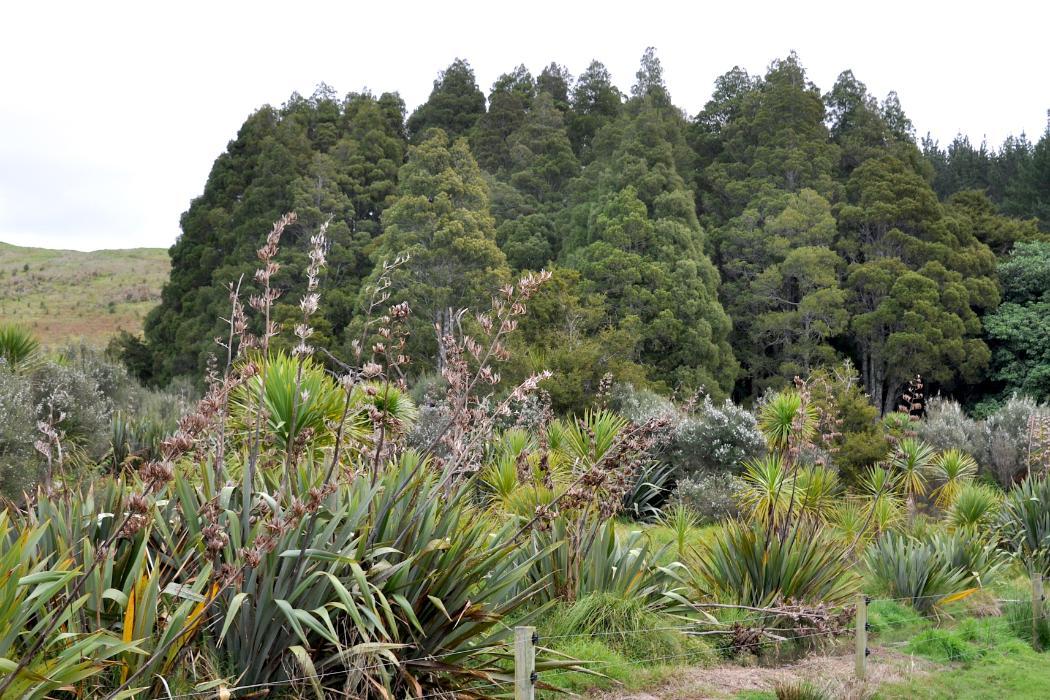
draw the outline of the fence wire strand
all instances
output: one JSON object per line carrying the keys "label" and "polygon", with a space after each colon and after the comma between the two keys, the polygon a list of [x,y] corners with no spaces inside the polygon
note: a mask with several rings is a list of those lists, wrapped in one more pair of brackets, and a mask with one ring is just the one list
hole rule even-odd
{"label": "fence wire strand", "polygon": [[[539,638],[539,643],[550,640],[616,635],[628,635],[670,631],[676,631],[693,636],[709,634],[732,634],[736,625],[774,618],[791,618],[797,615],[778,609],[771,608],[769,612],[721,622],[701,620],[687,624],[620,631],[607,630],[585,633],[546,635]],[[453,656],[508,649],[510,641],[470,649],[373,664],[356,668],[343,668],[264,683],[240,685],[222,688],[230,693],[303,683],[352,673],[436,660]],[[766,628],[758,630],[778,642],[800,640],[819,637],[830,639],[854,638],[856,631],[851,625],[839,631],[823,630],[793,635],[791,629]],[[581,662],[580,666],[589,672],[613,665],[629,665],[650,664],[706,655],[709,649],[630,660],[607,661],[593,664]],[[505,688],[514,685],[508,681],[499,681],[465,688],[460,691],[440,691],[419,696],[415,700],[430,700],[451,696],[455,692],[469,693],[498,687]],[[870,605],[879,602],[915,601],[947,597],[941,593],[937,595],[870,598],[866,601],[870,613]],[[168,700],[180,700],[215,695],[221,691],[218,687],[206,690],[194,691],[177,694],[167,694]],[[900,649],[914,641],[904,641],[880,643],[872,649],[869,663],[879,663],[878,651],[884,649]],[[876,637],[883,629],[916,624],[914,618],[880,623],[877,630],[871,628],[870,633]],[[981,645],[976,640],[966,642],[982,653],[994,653],[998,646],[990,644]],[[1014,625],[1030,623],[1036,616],[1008,619],[1005,624]],[[1026,603],[1031,602],[1023,599],[994,599],[989,603]],[[992,620],[1004,620],[1001,616],[987,617],[989,638]],[[829,615],[846,610],[847,606],[829,609]],[[812,615],[798,614],[798,618],[812,618]]]}

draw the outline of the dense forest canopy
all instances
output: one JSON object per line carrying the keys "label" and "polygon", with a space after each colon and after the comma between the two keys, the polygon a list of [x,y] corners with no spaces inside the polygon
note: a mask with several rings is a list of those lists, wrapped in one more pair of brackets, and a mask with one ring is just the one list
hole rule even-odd
{"label": "dense forest canopy", "polygon": [[161,303],[147,319],[144,340],[122,337],[126,362],[143,379],[159,385],[181,375],[202,375],[228,312],[229,283],[250,282],[257,249],[274,219],[294,209],[298,222],[287,231],[275,284],[283,293],[274,310],[279,322],[296,317],[310,236],[327,220],[328,262],[317,329],[320,344],[349,353],[368,302],[366,290],[384,261],[409,254],[392,277],[391,299],[409,302],[417,329],[412,335],[413,372],[432,372],[441,360],[437,334],[457,323],[457,309],[484,304],[492,289],[525,270],[552,269],[553,280],[537,297],[519,335],[514,372],[552,369],[547,388],[558,410],[581,409],[606,375],[662,391],[750,399],[819,367],[851,359],[875,405],[889,411],[908,380],[921,373],[932,390],[952,394],[973,406],[1021,392],[1050,399],[1050,299],[1050,130],[1033,143],[1022,133],[993,150],[959,135],[946,149],[928,137],[920,140],[894,92],[879,100],[847,69],[827,92],[812,83],[795,54],[773,61],[761,77],[735,67],[716,80],[711,98],[693,117],[675,104],[653,49],[644,54],[630,94],[621,93],[603,64],[594,60],[578,78],[555,62],[535,76],[523,65],[501,75],[485,96],[468,61],[458,59],[438,75],[429,99],[409,115],[399,94],[351,93],[342,98],[324,84],[309,98],[295,94],[280,108],[266,106],[251,115],[216,161],[202,192],[181,219],[182,235],[171,249],[172,271]]}

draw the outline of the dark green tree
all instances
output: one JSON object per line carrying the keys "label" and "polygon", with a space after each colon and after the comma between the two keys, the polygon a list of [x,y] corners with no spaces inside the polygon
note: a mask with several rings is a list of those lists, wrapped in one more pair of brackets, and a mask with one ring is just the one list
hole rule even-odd
{"label": "dark green tree", "polygon": [[906,115],[900,102],[898,94],[894,91],[890,91],[880,106],[881,117],[889,130],[891,135],[899,141],[915,143],[915,132],[913,123]]}
{"label": "dark green tree", "polygon": [[563,113],[567,113],[570,108],[570,91],[573,81],[573,76],[565,66],[553,62],[545,67],[536,80],[536,93],[545,93],[550,95],[556,107]]}
{"label": "dark green tree", "polygon": [[748,393],[757,393],[767,386],[779,386],[814,366],[836,358],[830,343],[849,325],[840,280],[845,264],[832,247],[836,237],[836,223],[827,200],[809,188],[795,194],[783,193],[758,196],[742,215],[715,231],[714,250],[723,274],[722,299],[734,323],[733,346],[745,369],[743,389]]}
{"label": "dark green tree", "polygon": [[937,389],[950,390],[961,382],[979,382],[990,354],[981,337],[979,314],[998,305],[999,295],[994,276],[994,255],[965,221],[946,215],[926,180],[895,158],[887,156],[868,160],[854,170],[847,186],[848,202],[839,209],[840,248],[851,265],[846,287],[851,295],[853,341],[862,378],[875,403],[884,410],[892,410],[900,389],[909,377],[922,373]]}
{"label": "dark green tree", "polygon": [[951,390],[957,380],[973,383],[980,380],[990,357],[989,349],[978,336],[980,324],[967,304],[967,289],[961,275],[950,273],[937,263],[931,263],[918,272],[911,271],[898,259],[884,258],[854,266],[846,284],[852,295],[852,329],[860,360],[861,377],[874,403],[884,412],[894,410],[901,389],[910,378],[920,373],[929,381]]}
{"label": "dark green tree", "polygon": [[586,71],[579,76],[571,93],[571,110],[568,122],[568,132],[574,151],[582,160],[586,161],[588,148],[598,130],[618,116],[622,107],[623,95],[613,83],[607,68],[597,60],[591,62]]}
{"label": "dark green tree", "polygon": [[1050,129],[1049,127],[1032,150],[1031,158],[1023,166],[1019,174],[1018,180],[1011,197],[1015,211],[1021,216],[1038,218],[1041,231],[1050,232]]}
{"label": "dark green tree", "polygon": [[986,333],[992,348],[992,378],[1000,384],[1003,398],[1015,393],[1025,394],[1043,402],[1050,401],[1050,242],[1023,242],[1017,244],[1011,256],[999,265],[999,275],[1003,289],[1003,302],[995,312],[984,317]]}
{"label": "dark green tree", "polygon": [[562,114],[556,107],[550,94],[543,91],[535,98],[524,123],[507,141],[510,163],[503,177],[510,185],[499,190],[514,203],[509,209],[504,201],[499,208],[497,238],[513,270],[541,269],[557,256],[561,245],[555,218],[563,205],[568,184],[579,172],[579,166],[569,142]]}
{"label": "dark green tree", "polygon": [[286,231],[281,247],[281,269],[273,281],[282,294],[275,312],[278,318],[291,318],[305,284],[306,250],[310,236],[328,220],[328,267],[322,281],[323,305],[316,322],[319,343],[335,341],[349,322],[361,279],[372,270],[366,252],[380,229],[380,218],[394,190],[405,147],[401,122],[405,107],[397,95],[352,94],[340,102],[326,85],[308,99],[294,94],[281,109],[265,107],[251,116],[215,163],[204,190],[182,217],[182,234],[171,250],[172,270],[160,303],[146,319],[145,339],[153,360],[150,373],[154,382],[163,384],[176,375],[202,376],[208,356],[219,351],[212,338],[223,335],[221,318],[229,316],[228,284],[242,278],[245,299],[252,290],[252,277],[257,261],[255,254],[275,220],[288,211],[297,211],[300,221]]}
{"label": "dark green tree", "polygon": [[457,58],[448,68],[441,72],[436,80],[428,100],[414,111],[407,121],[407,132],[414,142],[425,138],[425,132],[432,127],[444,130],[449,137],[454,138],[467,134],[485,112],[485,97],[477,85],[474,71],[466,60]]}
{"label": "dark green tree", "polygon": [[843,260],[828,247],[804,246],[792,250],[783,261],[767,268],[753,283],[751,291],[758,312],[754,318],[752,343],[755,347],[754,362],[748,370],[759,379],[758,387],[762,386],[766,377],[775,378],[784,386],[795,376],[806,376],[817,367],[835,363],[838,356],[830,341],[844,333],[848,327],[849,317],[846,306],[846,294],[839,284]]}
{"label": "dark green tree", "polygon": [[759,80],[751,76],[743,69],[735,65],[734,68],[716,79],[712,97],[694,119],[689,131],[689,140],[698,157],[698,165],[697,176],[701,192],[708,189],[703,180],[704,169],[720,155],[723,149],[723,129],[739,117],[743,106],[744,98],[760,84]]}
{"label": "dark green tree", "polygon": [[866,86],[848,70],[840,74],[832,89],[824,96],[830,127],[831,139],[840,147],[839,177],[848,177],[854,168],[869,158],[890,153],[918,169],[922,167],[919,150],[914,146],[911,123],[905,114],[895,93],[891,93],[881,105],[868,91]]}
{"label": "dark green tree", "polygon": [[1022,177],[1031,159],[1033,146],[1022,132],[1020,137],[1009,136],[1003,143],[993,160],[989,179],[989,197],[1001,207],[1003,213],[1013,216],[1025,216],[1023,203],[1016,201],[1019,190],[1023,190]]}
{"label": "dark green tree", "polygon": [[832,200],[838,190],[832,173],[840,158],[838,147],[830,142],[825,120],[825,108],[819,91],[808,79],[797,57],[792,53],[785,59],[774,61],[762,81],[755,88],[744,91],[734,116],[720,131],[720,148],[717,157],[705,169],[702,178],[705,188],[700,207],[721,223],[739,214],[756,195],[777,191],[797,192],[803,188],[809,188]]}
{"label": "dark green tree", "polygon": [[985,190],[989,188],[993,157],[983,141],[979,147],[974,147],[967,136],[958,133],[941,157],[932,159],[937,166],[933,186],[939,197],[946,198],[956,192],[963,190]]}
{"label": "dark green tree", "polygon": [[[384,216],[385,229],[372,256],[377,266],[368,281],[372,286],[379,278],[382,262],[392,262],[397,256],[408,256],[408,262],[394,270],[391,276],[391,302],[407,301],[411,310],[409,349],[417,368],[422,370],[433,364],[441,366],[440,337],[453,331],[459,309],[468,308],[477,311],[487,309],[492,295],[510,277],[505,256],[495,243],[494,228],[486,184],[464,138],[450,143],[443,131],[433,129],[424,141],[410,149],[407,161],[400,172],[396,199]],[[359,306],[362,310],[369,305],[371,297],[366,284]]]}
{"label": "dark green tree", "polygon": [[650,46],[644,52],[641,60],[639,69],[636,73],[636,81],[632,87],[631,92],[632,98],[638,99],[643,98],[649,100],[654,106],[661,107],[670,106],[670,96],[663,77],[662,65],[656,54],[655,48]]}
{"label": "dark green tree", "polygon": [[524,65],[520,65],[512,72],[501,75],[492,86],[488,102],[488,111],[479,118],[471,139],[471,144],[479,165],[490,172],[497,173],[509,167],[510,153],[507,141],[511,134],[521,127],[536,91],[535,81]]}
{"label": "dark green tree", "polygon": [[1007,217],[999,214],[995,205],[984,190],[968,190],[954,193],[945,205],[946,214],[954,217],[965,230],[987,246],[998,256],[1008,255],[1017,242],[1032,240],[1038,238],[1040,234],[1035,220],[1026,220]]}
{"label": "dark green tree", "polygon": [[704,252],[703,234],[693,208],[693,197],[680,173],[690,169],[693,157],[684,137],[686,124],[681,112],[664,104],[658,66],[649,52],[643,59],[642,76],[622,118],[602,129],[592,146],[594,159],[585,169],[575,193],[571,232],[563,253],[567,263],[581,272],[581,291],[605,295],[610,324],[637,336],[635,362],[649,367],[651,377],[669,386],[702,387],[721,396],[731,389],[738,368],[728,342],[730,322],[717,298],[718,273]]}
{"label": "dark green tree", "polygon": [[521,192],[542,204],[562,202],[568,182],[579,174],[579,165],[572,150],[561,112],[557,109],[551,96],[544,92],[536,97],[522,125],[507,139],[510,183]]}

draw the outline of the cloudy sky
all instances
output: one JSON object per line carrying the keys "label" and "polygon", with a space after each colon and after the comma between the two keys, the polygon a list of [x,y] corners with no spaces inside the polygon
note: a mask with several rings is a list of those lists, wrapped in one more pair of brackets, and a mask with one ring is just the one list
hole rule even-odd
{"label": "cloudy sky", "polygon": [[944,143],[959,131],[996,146],[1006,135],[1023,131],[1036,138],[1045,128],[1050,98],[1045,30],[1050,22],[1050,2],[874,2],[693,2],[583,2],[535,0],[472,2],[355,2],[181,1],[177,3],[64,2],[3,2],[0,24],[5,30],[0,46],[0,241],[22,245],[82,249],[170,245],[178,237],[178,217],[202,188],[211,165],[247,115],[264,103],[281,104],[294,89],[308,95],[321,80],[339,90],[400,91],[410,109],[426,99],[436,73],[458,55],[470,60],[486,93],[496,76],[522,62],[535,73],[553,59],[579,74],[594,57],[605,62],[622,88],[628,89],[645,46],[657,47],[675,103],[695,114],[709,97],[713,79],[736,64],[760,75],[770,60],[796,49],[817,86],[828,90],[839,72],[849,67],[878,97],[895,88],[920,134],[929,132]]}

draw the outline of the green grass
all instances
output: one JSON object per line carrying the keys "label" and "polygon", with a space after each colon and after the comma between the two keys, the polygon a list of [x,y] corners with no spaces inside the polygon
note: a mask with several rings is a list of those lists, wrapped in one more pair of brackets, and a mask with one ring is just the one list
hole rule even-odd
{"label": "green grass", "polygon": [[683,666],[709,666],[718,662],[718,654],[708,642],[667,628],[683,625],[683,620],[647,612],[639,600],[622,600],[610,595],[598,593],[590,595],[571,605],[560,605],[539,624],[540,646],[583,662],[594,674],[564,671],[542,673],[542,681],[561,689],[575,693],[617,687],[629,690],[653,686],[667,679]]}
{"label": "green grass", "polygon": [[[578,638],[551,645],[556,651],[583,662],[594,674],[565,671],[544,672],[539,680],[560,690],[575,693],[615,688],[634,690],[654,686],[666,680],[674,673],[675,667],[671,665],[640,664],[596,638]],[[551,698],[566,697],[561,693],[547,691],[538,693],[541,698]]]}
{"label": "green grass", "polygon": [[[634,530],[642,530],[650,541],[654,550],[658,550],[666,545],[667,549],[659,564],[665,564],[677,559],[677,542],[675,532],[670,528],[657,524],[643,524],[635,522],[621,523],[617,522],[617,533],[624,534]],[[710,540],[719,529],[719,525],[704,525],[691,530],[685,546],[687,555],[702,544]]]}
{"label": "green grass", "polygon": [[899,602],[882,600],[884,601],[874,601],[868,606],[867,619],[872,636],[878,638],[881,643],[893,642],[909,639],[932,625],[930,620],[922,616],[912,608]]}
{"label": "green grass", "polygon": [[85,252],[21,247],[0,243],[0,319],[28,327],[44,345],[55,346],[79,339],[95,345],[103,345],[120,329],[135,333],[140,330],[146,313],[159,302],[161,288],[168,277],[169,261],[166,250],[147,248]]}
{"label": "green grass", "polygon": [[921,631],[902,650],[948,665],[946,669],[902,683],[882,686],[878,697],[913,700],[948,698],[952,700],[976,700],[980,698],[1029,699],[1050,697],[1050,654],[1036,652],[1019,637],[1010,620],[1002,617],[968,618],[949,628],[929,628]]}

